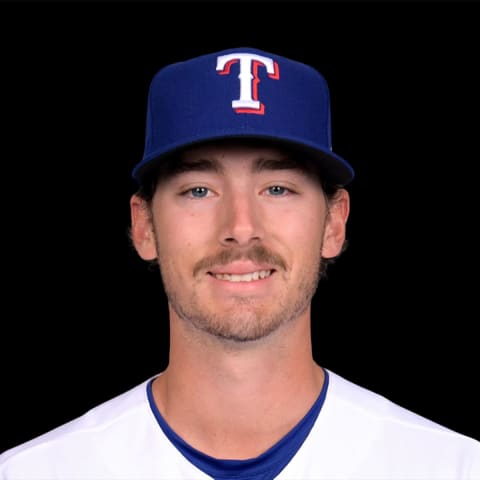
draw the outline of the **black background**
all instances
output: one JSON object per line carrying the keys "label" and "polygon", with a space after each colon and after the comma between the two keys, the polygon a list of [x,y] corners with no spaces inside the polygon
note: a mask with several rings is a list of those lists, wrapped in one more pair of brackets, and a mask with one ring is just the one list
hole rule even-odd
{"label": "black background", "polygon": [[478,315],[478,190],[477,169],[479,153],[478,56],[480,33],[475,2],[201,2],[5,2],[0,4],[2,109],[1,176],[2,182],[2,279],[0,451],[21,442],[75,417],[166,367],[168,343],[166,306],[157,272],[150,272],[131,249],[127,235],[129,220],[128,200],[135,187],[129,173],[143,152],[147,88],[154,73],[166,63],[235,46],[253,46],[312,64],[326,76],[331,90],[334,150],[352,163],[358,175],[351,186],[352,208],[348,231],[350,246],[322,283],[313,305],[313,338],[317,362],[353,381],[385,395],[397,403],[463,433],[480,439]]}

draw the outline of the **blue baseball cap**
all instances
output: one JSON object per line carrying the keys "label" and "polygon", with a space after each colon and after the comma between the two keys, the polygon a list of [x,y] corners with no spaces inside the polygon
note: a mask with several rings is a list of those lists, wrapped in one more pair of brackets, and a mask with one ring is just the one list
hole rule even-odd
{"label": "blue baseball cap", "polygon": [[234,48],[204,55],[169,65],[159,70],[153,78],[148,93],[145,146],[143,158],[133,169],[132,176],[138,183],[163,158],[186,147],[221,139],[255,138],[267,140],[299,150],[317,162],[322,176],[328,181],[341,186],[353,181],[354,171],[351,165],[332,151],[330,105],[329,92],[326,80],[317,70],[310,66],[278,55],[251,48]]}

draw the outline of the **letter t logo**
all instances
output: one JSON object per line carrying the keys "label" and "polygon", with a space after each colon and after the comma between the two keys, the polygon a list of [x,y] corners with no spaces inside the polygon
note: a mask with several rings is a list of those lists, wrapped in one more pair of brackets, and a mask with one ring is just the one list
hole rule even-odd
{"label": "letter t logo", "polygon": [[260,81],[258,77],[258,67],[264,65],[270,79],[279,80],[279,71],[278,64],[270,58],[259,55],[248,53],[236,53],[217,57],[216,71],[221,75],[226,75],[230,74],[230,69],[232,65],[238,61],[239,63],[240,96],[238,100],[232,100],[232,108],[238,113],[242,113],[265,114],[265,105],[258,100],[258,85]]}

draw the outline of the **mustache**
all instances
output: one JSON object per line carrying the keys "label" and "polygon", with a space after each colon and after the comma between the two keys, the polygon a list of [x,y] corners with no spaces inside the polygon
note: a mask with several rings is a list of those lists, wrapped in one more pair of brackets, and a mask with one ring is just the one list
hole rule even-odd
{"label": "mustache", "polygon": [[259,264],[266,263],[272,265],[281,269],[286,270],[286,263],[281,256],[260,245],[257,245],[247,250],[235,250],[231,249],[227,250],[223,250],[216,254],[204,258],[195,264],[193,271],[194,276],[204,270],[208,270],[214,266],[225,265],[238,260],[248,260]]}

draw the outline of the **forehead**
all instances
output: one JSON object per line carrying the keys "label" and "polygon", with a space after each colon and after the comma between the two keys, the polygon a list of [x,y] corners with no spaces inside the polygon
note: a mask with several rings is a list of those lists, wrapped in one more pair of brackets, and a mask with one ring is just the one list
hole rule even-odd
{"label": "forehead", "polygon": [[203,158],[220,160],[231,157],[238,157],[256,159],[256,158],[285,159],[290,157],[289,152],[285,149],[279,147],[257,144],[241,142],[221,142],[219,143],[212,143],[195,146],[185,149],[180,155],[180,160],[185,161],[201,159]]}
{"label": "forehead", "polygon": [[177,173],[190,170],[213,170],[219,172],[225,172],[231,164],[236,165],[240,163],[255,173],[271,170],[281,170],[292,169],[310,175],[316,171],[315,166],[301,154],[285,147],[257,140],[229,140],[193,146],[182,151],[177,159],[177,164],[172,173]]}
{"label": "forehead", "polygon": [[261,139],[225,139],[189,146],[159,161],[149,176],[145,177],[143,185],[146,196],[152,195],[158,187],[182,174],[196,172],[227,173],[231,172],[233,176],[241,164],[244,172],[259,173],[271,171],[288,170],[301,175],[305,179],[312,180],[320,185],[323,191],[324,185],[317,163],[304,153],[286,146]]}
{"label": "forehead", "polygon": [[252,159],[246,165],[253,173],[259,172],[285,170],[292,170],[302,175],[303,178],[313,181],[324,191],[327,186],[323,181],[317,162],[304,153],[284,145],[257,139],[225,139],[190,146],[176,152],[159,161],[154,169],[144,177],[140,194],[146,198],[151,198],[157,189],[180,174],[190,172],[212,172],[221,173],[229,170],[229,161],[233,159],[244,158]]}

